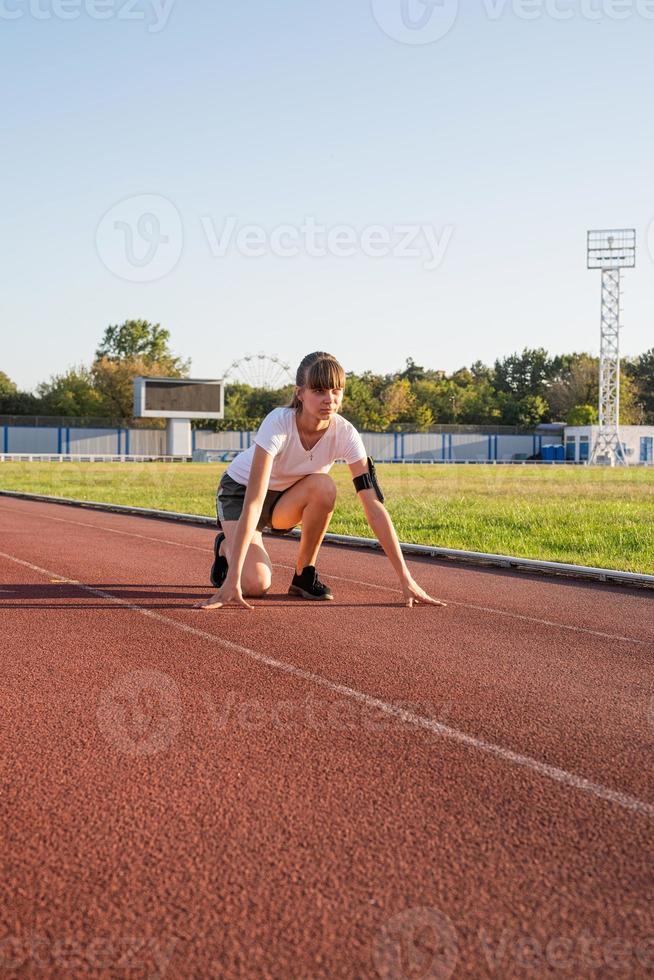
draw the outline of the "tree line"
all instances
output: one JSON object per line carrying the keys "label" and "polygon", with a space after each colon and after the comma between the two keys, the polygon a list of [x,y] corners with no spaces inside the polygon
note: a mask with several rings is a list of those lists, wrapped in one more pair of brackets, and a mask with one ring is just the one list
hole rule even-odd
{"label": "tree line", "polygon": [[[362,431],[384,431],[395,427],[423,431],[442,424],[515,425],[528,428],[544,422],[564,422],[575,425],[594,424],[598,417],[599,359],[585,352],[551,356],[544,348],[527,349],[496,360],[492,366],[477,361],[452,373],[420,366],[409,356],[403,369],[386,375],[369,372],[348,374],[342,414]],[[91,365],[78,365],[39,384],[34,392],[23,392],[0,370],[0,414],[129,420],[133,411],[132,381],[135,376],[187,377],[191,365],[170,350],[170,331],[144,320],[129,320],[106,328]],[[639,356],[622,360],[620,421],[624,424],[654,424],[654,347]],[[255,428],[270,410],[291,400],[292,385],[272,391],[235,382],[226,384],[225,418],[216,428]]]}

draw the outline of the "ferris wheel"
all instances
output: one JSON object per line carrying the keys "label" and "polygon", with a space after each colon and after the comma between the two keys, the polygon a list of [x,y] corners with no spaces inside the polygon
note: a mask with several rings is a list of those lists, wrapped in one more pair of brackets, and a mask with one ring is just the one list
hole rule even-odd
{"label": "ferris wheel", "polygon": [[247,354],[233,362],[224,372],[224,378],[226,382],[246,384],[253,388],[275,390],[294,383],[294,379],[289,364],[284,362],[277,356],[260,352],[256,354]]}

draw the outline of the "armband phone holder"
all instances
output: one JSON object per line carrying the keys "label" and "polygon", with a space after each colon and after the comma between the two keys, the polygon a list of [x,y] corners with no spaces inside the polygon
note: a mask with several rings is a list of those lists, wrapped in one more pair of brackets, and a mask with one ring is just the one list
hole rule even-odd
{"label": "armband phone holder", "polygon": [[374,489],[378,499],[382,504],[385,498],[377,479],[375,467],[372,457],[368,456],[367,460],[369,472],[356,477],[352,480],[357,493],[366,489]]}

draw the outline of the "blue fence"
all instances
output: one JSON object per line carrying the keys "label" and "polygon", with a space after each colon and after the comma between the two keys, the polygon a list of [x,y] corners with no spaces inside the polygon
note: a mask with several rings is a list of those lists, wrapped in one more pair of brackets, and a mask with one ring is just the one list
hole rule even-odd
{"label": "blue fence", "polygon": [[[369,454],[379,460],[422,462],[507,462],[527,459],[540,454],[549,461],[559,461],[564,450],[562,444],[556,446],[544,445],[542,435],[521,434],[450,433],[405,433],[401,432],[365,433],[361,434]],[[1,452],[5,454],[41,455],[161,457],[166,454],[166,434],[164,429],[94,428],[76,428],[69,426],[34,427],[3,425]],[[251,431],[217,432],[193,429],[192,434],[192,450],[245,451],[252,443],[255,434]]]}

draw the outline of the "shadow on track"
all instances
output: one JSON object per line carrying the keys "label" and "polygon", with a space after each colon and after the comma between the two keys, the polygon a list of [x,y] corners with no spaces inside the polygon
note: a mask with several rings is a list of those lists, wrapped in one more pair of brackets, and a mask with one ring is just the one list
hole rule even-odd
{"label": "shadow on track", "polygon": [[[208,597],[212,591],[204,585],[179,585],[146,587],[142,584],[72,583],[53,582],[40,584],[3,584],[0,588],[0,609],[89,609],[117,609],[119,603],[103,599],[85,590],[92,589],[107,591],[122,604],[127,603],[153,609],[190,609],[201,614],[201,610],[194,609],[194,603]],[[325,611],[331,608],[397,608],[402,603],[374,602],[340,602],[336,599],[328,602],[312,602],[289,596],[285,593],[272,593],[263,598],[249,600],[257,607],[319,608]],[[235,605],[224,608],[242,612]],[[170,600],[185,600],[182,602],[174,602]],[[189,591],[176,591],[182,589]]]}

